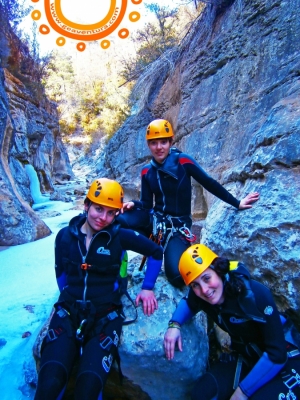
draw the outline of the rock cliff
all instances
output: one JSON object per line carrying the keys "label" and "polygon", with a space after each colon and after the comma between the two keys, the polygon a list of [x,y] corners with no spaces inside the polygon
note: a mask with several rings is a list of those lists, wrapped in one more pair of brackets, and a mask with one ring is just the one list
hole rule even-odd
{"label": "rock cliff", "polygon": [[131,116],[109,143],[96,168],[97,175],[108,175],[117,179],[123,184],[128,197],[138,198],[139,188],[139,176],[142,165],[150,159],[145,139],[146,126],[153,118],[164,118],[171,121],[175,129],[175,143],[177,147],[193,156],[207,172],[221,183],[233,194],[240,199],[253,190],[260,192],[261,197],[251,210],[238,212],[202,189],[197,183],[193,182],[193,217],[202,221],[201,241],[209,245],[219,254],[244,261],[249,267],[254,277],[272,289],[280,310],[286,310],[299,321],[300,295],[299,261],[300,257],[300,135],[299,80],[300,62],[299,44],[300,40],[299,0],[292,2],[264,0],[221,1],[223,8],[208,4],[202,16],[198,19],[178,50],[171,67],[157,64],[160,68],[159,80],[155,71],[147,77],[147,87],[144,91],[148,96],[136,114]]}
{"label": "rock cliff", "polygon": [[[37,173],[42,193],[54,193],[53,179],[69,179],[73,175],[67,154],[64,148],[60,137],[57,112],[54,104],[48,101],[42,92],[38,93],[34,90],[36,83],[30,75],[30,64],[32,67],[32,61],[20,43],[18,43],[19,52],[13,56],[12,48],[16,47],[15,43],[19,40],[10,31],[10,41],[1,38],[1,55],[11,52],[11,56],[2,57],[2,65],[9,67],[0,69],[0,165],[0,208],[1,212],[0,233],[0,246],[15,245],[37,240],[50,234],[50,230],[34,212],[30,206],[33,202],[30,190],[30,182],[24,166],[31,164]],[[15,68],[17,74],[13,74],[7,69],[11,66],[5,60],[15,57],[14,64],[18,64],[18,57],[23,63],[22,75],[19,68]],[[26,71],[24,60],[30,61]],[[4,35],[2,29],[0,35]]]}

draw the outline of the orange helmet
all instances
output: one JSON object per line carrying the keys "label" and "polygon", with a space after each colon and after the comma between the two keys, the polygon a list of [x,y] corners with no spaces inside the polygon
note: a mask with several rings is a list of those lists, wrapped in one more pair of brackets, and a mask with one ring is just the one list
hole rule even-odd
{"label": "orange helmet", "polygon": [[208,268],[216,257],[218,257],[216,254],[203,244],[196,244],[189,247],[182,255],[179,262],[179,271],[186,285],[188,285]]}
{"label": "orange helmet", "polygon": [[118,209],[122,208],[123,204],[123,198],[124,196],[122,186],[116,181],[105,178],[100,178],[94,181],[93,181],[91,185],[87,194],[87,198],[93,202],[99,204],[110,207]]}
{"label": "orange helmet", "polygon": [[166,120],[162,119],[156,119],[151,122],[147,128],[146,135],[146,140],[158,139],[165,138],[171,138],[174,136],[172,127],[171,123]]}

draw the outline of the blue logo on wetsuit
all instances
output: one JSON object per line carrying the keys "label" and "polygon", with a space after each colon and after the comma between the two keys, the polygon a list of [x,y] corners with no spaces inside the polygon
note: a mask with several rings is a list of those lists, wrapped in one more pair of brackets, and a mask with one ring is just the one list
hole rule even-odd
{"label": "blue logo on wetsuit", "polygon": [[111,254],[109,249],[105,249],[104,247],[99,247],[97,250],[97,254],[102,254],[109,255]]}
{"label": "blue logo on wetsuit", "polygon": [[245,318],[242,318],[230,317],[230,322],[236,324],[243,323],[247,321],[249,319]]}

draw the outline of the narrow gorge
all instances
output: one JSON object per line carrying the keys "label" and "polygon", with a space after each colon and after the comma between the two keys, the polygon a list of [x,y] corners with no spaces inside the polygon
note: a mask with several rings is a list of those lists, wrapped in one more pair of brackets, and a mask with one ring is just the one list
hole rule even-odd
{"label": "narrow gorge", "polygon": [[[300,51],[300,1],[246,0],[208,1],[203,12],[195,21],[179,46],[157,60],[145,73],[137,89],[138,99],[130,116],[110,140],[98,158],[90,154],[80,160],[84,170],[87,165],[91,173],[80,178],[90,181],[96,177],[106,177],[118,180],[124,188],[126,200],[139,198],[141,168],[150,158],[145,138],[146,127],[154,118],[164,118],[171,122],[175,131],[175,146],[194,157],[204,169],[239,199],[254,191],[260,192],[260,200],[248,211],[238,211],[217,199],[193,181],[193,228],[201,242],[211,247],[217,254],[241,260],[248,266],[253,277],[270,288],[280,311],[285,311],[300,326]],[[32,208],[34,202],[27,170],[35,171],[39,180],[41,196],[55,200],[65,200],[55,187],[76,179],[59,129],[56,105],[43,96],[39,96],[26,82],[30,81],[30,68],[26,67],[24,51],[21,46],[18,55],[21,67],[14,73],[3,61],[0,70],[0,201],[1,218],[0,227],[0,246],[13,246],[38,240],[51,234],[50,229]],[[152,318],[147,318],[139,311],[139,323],[124,327],[120,351],[124,374],[141,388],[146,399],[160,400],[166,374],[171,378],[163,395],[174,400],[188,398],[189,384],[204,370],[208,351],[205,317],[201,316],[184,328],[186,337],[185,354],[178,352],[176,363],[170,363],[163,357],[162,342],[167,322],[182,295],[181,291],[169,286],[162,271],[158,279],[156,291],[160,307]],[[135,270],[132,262],[130,273],[130,294],[135,297],[142,278]],[[3,53],[0,58],[5,61],[13,45],[7,40],[2,39]],[[197,348],[191,344],[200,335],[202,339]],[[126,304],[125,311],[130,313],[130,304]],[[114,385],[108,384],[108,390],[115,390]]]}

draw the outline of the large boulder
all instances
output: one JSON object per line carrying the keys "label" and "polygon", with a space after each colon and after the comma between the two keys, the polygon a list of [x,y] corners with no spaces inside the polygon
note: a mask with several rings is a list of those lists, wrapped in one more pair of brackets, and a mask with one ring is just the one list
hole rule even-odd
{"label": "large boulder", "polygon": [[[176,351],[174,359],[169,362],[165,356],[163,346],[163,339],[170,319],[176,307],[184,293],[170,285],[164,276],[159,276],[155,286],[155,292],[159,307],[151,317],[145,316],[140,308],[138,308],[138,318],[137,322],[123,327],[123,331],[119,351],[122,362],[122,370],[125,376],[140,387],[149,395],[152,400],[160,400],[163,396],[167,399],[182,400],[190,398],[190,392],[194,382],[206,371],[208,352],[208,341],[206,333],[206,320],[205,315],[201,313],[183,326],[181,330],[183,342],[183,352]],[[134,300],[140,289],[140,285],[135,285],[128,291]],[[125,315],[132,315],[132,305],[125,299]]]}

